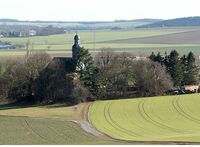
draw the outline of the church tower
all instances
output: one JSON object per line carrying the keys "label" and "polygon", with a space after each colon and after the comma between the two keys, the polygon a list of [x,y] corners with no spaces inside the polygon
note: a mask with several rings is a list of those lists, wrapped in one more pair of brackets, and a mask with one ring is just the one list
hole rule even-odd
{"label": "church tower", "polygon": [[76,34],[74,37],[74,44],[72,48],[72,59],[75,61],[79,60],[78,59],[78,53],[80,50],[79,41],[79,37],[77,33]]}

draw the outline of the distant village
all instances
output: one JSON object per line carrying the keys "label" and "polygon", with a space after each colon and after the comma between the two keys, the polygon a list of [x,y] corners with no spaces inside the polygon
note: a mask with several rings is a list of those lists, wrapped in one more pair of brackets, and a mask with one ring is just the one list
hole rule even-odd
{"label": "distant village", "polygon": [[46,27],[28,27],[24,26],[26,27],[12,26],[0,26],[0,38],[19,37],[24,37],[41,36],[45,36],[50,35],[61,34],[65,33],[65,32],[64,28],[62,28],[54,27],[50,25]]}
{"label": "distant village", "polygon": [[27,31],[18,31],[20,32],[15,31],[5,32],[1,32],[0,37],[0,38],[15,37],[27,37],[36,36],[37,35],[37,31],[35,30],[31,30]]}

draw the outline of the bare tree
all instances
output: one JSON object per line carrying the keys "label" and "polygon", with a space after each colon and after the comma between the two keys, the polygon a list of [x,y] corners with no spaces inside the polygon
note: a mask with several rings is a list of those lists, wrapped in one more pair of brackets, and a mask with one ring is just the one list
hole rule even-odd
{"label": "bare tree", "polygon": [[135,78],[136,82],[135,82],[139,96],[152,96],[163,95],[169,90],[173,87],[173,83],[171,77],[167,72],[166,68],[160,64],[158,63],[153,62],[146,60],[148,61],[136,61],[135,65],[134,66],[135,71],[134,69]]}
{"label": "bare tree", "polygon": [[111,65],[111,61],[112,61],[115,55],[114,52],[110,51],[110,49],[102,49],[101,52],[98,53],[95,57],[95,62],[99,69],[103,70],[107,68]]}

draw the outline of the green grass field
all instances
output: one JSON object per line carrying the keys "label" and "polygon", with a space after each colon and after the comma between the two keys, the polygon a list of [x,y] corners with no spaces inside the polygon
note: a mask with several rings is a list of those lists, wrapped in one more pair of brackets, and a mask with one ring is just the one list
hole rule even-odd
{"label": "green grass field", "polygon": [[[136,42],[132,43],[131,41],[124,43],[123,40],[129,40],[146,37],[154,37],[162,35],[166,35],[170,34],[190,31],[195,30],[199,30],[199,27],[183,27],[178,28],[158,28],[144,29],[126,30],[112,31],[106,30],[108,31],[95,31],[95,33],[92,31],[82,31],[78,32],[80,37],[81,37],[80,41],[81,45],[88,49],[92,52],[99,51],[103,48],[109,48],[115,51],[124,52],[122,51],[131,52],[137,55],[143,54],[145,53],[149,55],[152,51],[160,51],[163,53],[166,51],[170,51],[174,49],[178,50],[182,53],[186,53],[191,50],[197,54],[200,54],[200,50],[197,50],[200,48],[200,44],[184,44],[186,43],[172,44],[163,43],[149,44],[140,42]],[[37,51],[42,51],[55,52],[52,54],[61,54],[65,51],[67,52],[71,50],[73,43],[74,32],[70,32],[72,33],[57,35],[45,36],[25,38],[0,38],[0,41],[6,41],[18,44],[26,44],[27,41],[30,41],[30,49]],[[22,55],[24,48],[17,50],[4,50],[0,51],[0,56],[16,56]],[[95,35],[95,47],[94,44],[94,33]],[[115,42],[116,39],[119,42]],[[122,42],[119,41],[122,40]]]}
{"label": "green grass field", "polygon": [[104,136],[97,137],[89,133],[87,133],[81,128],[79,124],[70,121],[77,121],[85,120],[87,116],[88,108],[89,104],[86,103],[78,105],[78,109],[74,110],[74,106],[69,107],[69,106],[59,104],[55,105],[31,105],[27,106],[15,104],[6,104],[0,105],[0,144],[7,145],[17,145],[26,144],[30,145],[47,144],[53,145],[82,144],[123,144],[126,142],[119,142]]}
{"label": "green grass field", "polygon": [[97,129],[106,134],[114,138],[119,139],[133,141],[167,141],[200,142],[200,106],[199,108],[200,100],[200,94],[193,94],[195,95],[171,96],[146,98],[119,100],[95,102],[90,108],[89,114],[89,118],[91,122]]}
{"label": "green grass field", "polygon": [[72,122],[63,121],[59,120],[51,119],[38,118],[24,117],[16,117],[0,116],[0,144],[13,145],[37,145],[41,144],[50,145],[82,144],[112,144],[116,142],[96,137],[83,131],[80,126]]}

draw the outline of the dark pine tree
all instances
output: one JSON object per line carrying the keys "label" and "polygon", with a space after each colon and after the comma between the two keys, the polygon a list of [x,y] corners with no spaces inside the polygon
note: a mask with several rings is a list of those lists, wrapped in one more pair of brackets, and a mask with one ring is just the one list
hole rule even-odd
{"label": "dark pine tree", "polygon": [[169,56],[168,70],[171,75],[171,76],[174,81],[174,85],[177,86],[181,86],[183,82],[184,78],[184,66],[181,61],[180,61],[178,52],[175,50],[171,51],[171,52]]}
{"label": "dark pine tree", "polygon": [[156,56],[153,51],[149,57],[150,60],[155,61]]}
{"label": "dark pine tree", "polygon": [[196,65],[196,64],[194,55],[191,51],[186,58],[185,60],[187,61],[185,65],[185,72],[184,79],[185,85],[190,85],[197,84],[198,80],[199,82],[198,74],[199,70],[197,66]]}
{"label": "dark pine tree", "polygon": [[162,56],[161,56],[159,51],[156,57],[155,56],[155,61],[161,63],[162,65],[163,60]]}
{"label": "dark pine tree", "polygon": [[94,64],[94,61],[91,55],[88,50],[89,49],[80,48],[80,50],[78,54],[78,58],[76,71],[80,74],[80,80],[84,82],[85,86],[87,86],[92,94],[95,92],[95,77],[97,73],[97,69]]}

